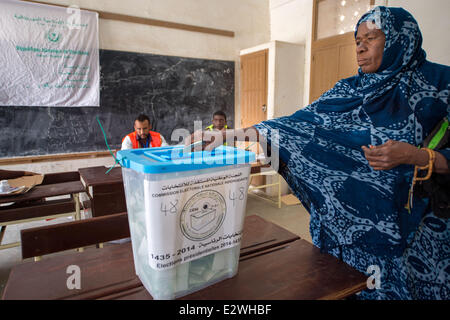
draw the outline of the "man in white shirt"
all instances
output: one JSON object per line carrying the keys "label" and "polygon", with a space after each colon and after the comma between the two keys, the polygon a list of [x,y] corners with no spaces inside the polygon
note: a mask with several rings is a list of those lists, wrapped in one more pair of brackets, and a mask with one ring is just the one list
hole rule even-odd
{"label": "man in white shirt", "polygon": [[168,145],[163,136],[159,132],[150,131],[151,125],[149,117],[145,114],[141,114],[135,119],[134,126],[135,131],[125,136],[122,141],[122,145],[121,150],[142,148],[159,147]]}

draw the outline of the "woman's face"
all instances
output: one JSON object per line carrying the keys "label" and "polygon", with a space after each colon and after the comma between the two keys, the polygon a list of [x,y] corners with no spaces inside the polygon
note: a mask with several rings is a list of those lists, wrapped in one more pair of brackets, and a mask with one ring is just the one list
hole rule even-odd
{"label": "woman's face", "polygon": [[381,30],[376,28],[374,24],[365,22],[364,22],[359,25],[356,37],[356,45],[357,61],[359,66],[364,73],[375,73],[379,68],[382,62],[383,55],[385,42],[385,34]]}

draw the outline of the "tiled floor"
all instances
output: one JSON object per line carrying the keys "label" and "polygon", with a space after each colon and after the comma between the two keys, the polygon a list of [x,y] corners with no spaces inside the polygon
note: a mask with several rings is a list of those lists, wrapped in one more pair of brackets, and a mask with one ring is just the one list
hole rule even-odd
{"label": "tiled floor", "polygon": [[[279,225],[292,232],[304,239],[311,242],[311,238],[309,232],[309,215],[305,209],[300,205],[285,206],[283,203],[280,209],[275,205],[249,194],[247,204],[246,215],[251,215],[255,214],[262,217],[267,220]],[[0,250],[0,296],[7,281],[11,268],[15,265],[22,262],[20,246],[4,250]],[[4,238],[3,243],[15,242],[20,240],[20,230],[43,225],[53,224],[70,221],[67,218],[60,218],[49,221],[30,222],[25,224],[8,226]]]}
{"label": "tiled floor", "polygon": [[309,214],[301,204],[295,205],[287,206],[282,203],[282,207],[279,209],[274,205],[255,196],[249,195],[247,202],[246,215],[250,215],[255,214],[284,228],[298,235],[303,239],[312,242],[309,230]]}

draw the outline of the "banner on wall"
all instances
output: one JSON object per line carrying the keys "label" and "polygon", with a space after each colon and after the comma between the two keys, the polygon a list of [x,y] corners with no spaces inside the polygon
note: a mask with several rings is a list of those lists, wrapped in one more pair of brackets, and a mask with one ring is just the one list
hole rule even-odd
{"label": "banner on wall", "polygon": [[98,35],[98,14],[73,7],[61,7],[11,0],[1,0],[0,8],[0,106],[99,106],[100,98],[100,81]]}

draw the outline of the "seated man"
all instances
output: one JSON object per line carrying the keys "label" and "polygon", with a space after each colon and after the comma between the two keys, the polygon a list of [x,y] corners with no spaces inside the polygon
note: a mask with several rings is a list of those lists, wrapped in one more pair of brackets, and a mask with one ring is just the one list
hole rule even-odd
{"label": "seated man", "polygon": [[[144,114],[141,114],[135,119],[134,126],[135,131],[129,134],[123,138],[121,150],[132,149],[145,148],[166,146],[168,145],[165,140],[163,136],[158,132],[150,131],[151,125],[149,117]],[[117,244],[128,242],[132,239],[126,238],[124,239],[110,241],[110,243]]]}
{"label": "seated man", "polygon": [[141,114],[135,119],[134,126],[135,131],[129,134],[123,138],[121,150],[142,148],[159,147],[168,145],[165,140],[163,136],[158,132],[150,131],[151,125],[149,117],[143,114]]}
{"label": "seated man", "polygon": [[[226,114],[222,111],[218,110],[220,111],[216,111],[213,115],[213,123],[209,126],[205,128],[205,130],[214,131],[224,131],[228,129],[230,129],[227,125]],[[227,147],[227,145],[226,141],[222,144]]]}
{"label": "seated man", "polygon": [[204,129],[212,131],[214,130],[218,130],[223,131],[227,129],[229,129],[227,125],[226,114],[222,111],[216,111],[213,115],[213,123],[209,126]]}

